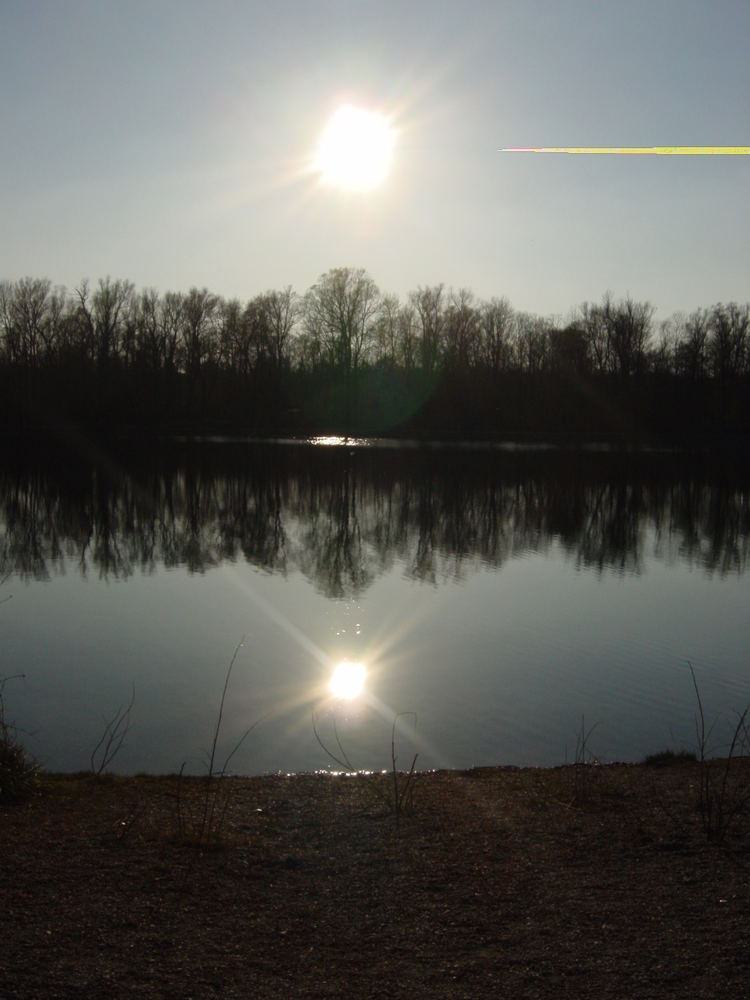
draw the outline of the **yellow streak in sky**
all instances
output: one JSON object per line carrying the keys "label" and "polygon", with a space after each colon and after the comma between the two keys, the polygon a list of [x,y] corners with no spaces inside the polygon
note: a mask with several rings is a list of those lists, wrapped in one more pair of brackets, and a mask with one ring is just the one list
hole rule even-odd
{"label": "yellow streak in sky", "polygon": [[711,155],[750,155],[750,146],[656,146],[654,147],[525,147],[503,148],[501,152],[562,153],[604,155],[676,155],[680,156]]}

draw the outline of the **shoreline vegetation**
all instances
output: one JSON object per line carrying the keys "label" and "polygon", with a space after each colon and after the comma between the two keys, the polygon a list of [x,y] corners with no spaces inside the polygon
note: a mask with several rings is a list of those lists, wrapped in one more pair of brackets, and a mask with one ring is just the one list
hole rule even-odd
{"label": "shoreline vegetation", "polygon": [[[747,810],[740,812],[720,840],[708,838],[699,805],[705,767],[720,777],[723,764],[666,752],[640,764],[575,764],[554,768],[489,767],[413,774],[413,797],[399,822],[366,787],[371,778],[320,774],[219,779],[227,789],[220,839],[209,847],[192,841],[178,821],[178,809],[200,812],[206,791],[206,778],[40,774],[35,795],[0,809],[1,905],[0,983],[7,997],[145,996],[150,997],[558,997],[571,991],[581,997],[744,997],[750,972],[750,869],[747,863]],[[750,758],[735,758],[732,774],[748,786]]]}
{"label": "shoreline vegetation", "polygon": [[220,434],[298,438],[330,434],[425,440],[506,440],[553,436],[633,442],[657,438],[686,441],[750,434],[750,304],[718,303],[656,322],[652,304],[605,294],[599,303],[581,303],[564,318],[540,316],[516,310],[506,298],[479,299],[470,290],[422,285],[403,298],[382,292],[365,270],[343,266],[326,272],[302,295],[289,286],[240,302],[195,287],[186,293],[137,290],[129,280],[106,278],[92,288],[86,280],[71,292],[38,277],[0,282],[0,419],[7,432],[99,435]]}

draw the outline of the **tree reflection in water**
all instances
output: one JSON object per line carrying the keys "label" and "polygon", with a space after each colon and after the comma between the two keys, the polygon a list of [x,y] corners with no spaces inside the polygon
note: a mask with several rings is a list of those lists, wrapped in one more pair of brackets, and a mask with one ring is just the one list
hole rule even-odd
{"label": "tree reflection in water", "polygon": [[0,575],[40,580],[71,570],[106,578],[153,572],[159,567],[182,567],[201,574],[225,561],[241,559],[270,573],[302,572],[327,597],[357,596],[398,560],[412,579],[429,583],[468,575],[481,566],[500,569],[509,558],[558,546],[577,564],[600,572],[638,573],[646,556],[669,562],[680,560],[717,574],[744,573],[747,562],[750,515],[748,476],[741,463],[670,453],[611,453],[554,450],[318,448],[308,445],[224,445],[165,446],[153,455],[126,454],[102,464],[85,464],[74,458],[39,454],[9,459],[0,471]]}

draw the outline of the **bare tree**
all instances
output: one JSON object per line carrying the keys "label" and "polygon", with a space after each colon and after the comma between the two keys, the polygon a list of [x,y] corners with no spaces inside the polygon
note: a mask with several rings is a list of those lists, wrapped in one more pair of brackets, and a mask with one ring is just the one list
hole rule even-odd
{"label": "bare tree", "polygon": [[272,366],[269,323],[269,316],[265,295],[258,295],[247,303],[243,315],[244,326],[250,369],[254,373],[262,377],[267,375]]}
{"label": "bare tree", "polygon": [[35,279],[27,277],[13,283],[4,281],[0,299],[0,321],[3,327],[6,355],[11,362],[19,364],[26,368],[38,368],[45,347],[49,317],[49,303],[51,283],[48,279]]}
{"label": "bare tree", "polygon": [[649,303],[638,303],[629,297],[615,304],[608,292],[603,301],[602,309],[608,340],[610,362],[615,373],[624,376],[641,373],[645,367],[645,360],[651,334],[654,309]]}
{"label": "bare tree", "polygon": [[160,299],[158,312],[159,342],[162,353],[162,365],[166,371],[176,371],[179,361],[184,297],[178,292],[168,292]]}
{"label": "bare tree", "polygon": [[278,373],[285,367],[289,360],[290,342],[301,311],[301,305],[298,295],[288,286],[281,290],[273,290],[268,292],[263,296],[268,320],[267,325],[268,347],[273,366]]}
{"label": "bare tree", "polygon": [[412,302],[402,304],[397,295],[389,294],[381,297],[380,307],[375,328],[374,347],[374,359],[393,371],[400,368],[409,373],[416,367],[418,352],[417,314]]}
{"label": "bare tree", "polygon": [[161,331],[159,321],[159,296],[155,289],[144,289],[135,301],[134,309],[135,317],[135,351],[139,362],[149,370],[155,372],[159,371],[163,363],[163,352],[161,342]]}
{"label": "bare tree", "polygon": [[679,322],[678,331],[678,341],[675,354],[675,361],[678,374],[685,376],[693,383],[702,381],[707,374],[708,364],[708,351],[709,315],[706,309],[696,309],[686,320]]}
{"label": "bare tree", "polygon": [[745,369],[748,345],[748,331],[750,327],[750,305],[740,306],[735,303],[717,305],[711,311],[709,323],[710,329],[709,355],[713,374],[723,384],[743,373]]}
{"label": "bare tree", "polygon": [[105,365],[112,359],[119,355],[122,347],[123,322],[125,313],[134,292],[134,286],[129,281],[119,280],[112,281],[109,276],[105,279],[100,279],[91,299],[96,348],[96,358],[99,365]]}
{"label": "bare tree", "polygon": [[426,373],[432,373],[438,366],[441,354],[441,347],[445,322],[444,302],[443,295],[445,287],[441,284],[433,287],[420,287],[414,292],[410,293],[410,300],[417,313],[421,327],[421,333],[419,349],[421,366]]}
{"label": "bare tree", "polygon": [[46,315],[41,333],[44,344],[44,361],[50,361],[57,357],[64,345],[67,315],[67,298],[66,289],[61,286],[57,286],[48,294]]}
{"label": "bare tree", "polygon": [[217,360],[222,369],[236,375],[247,377],[249,370],[249,354],[247,346],[246,327],[242,306],[239,300],[235,298],[228,300],[221,300],[218,305],[217,314]]}
{"label": "bare tree", "polygon": [[660,322],[658,337],[654,346],[649,355],[649,365],[652,371],[659,375],[675,375],[678,369],[678,357],[681,340],[685,326],[685,318],[683,314],[678,313]]}
{"label": "bare tree", "polygon": [[0,283],[0,333],[2,337],[0,345],[2,359],[7,362],[13,362],[16,351],[16,330],[13,313],[14,289],[13,282],[3,279]]}
{"label": "bare tree", "polygon": [[96,334],[94,317],[91,302],[91,296],[88,279],[84,279],[75,290],[74,325],[75,332],[74,336],[75,346],[81,355],[93,362],[96,357]]}
{"label": "bare tree", "polygon": [[598,373],[607,373],[610,369],[610,338],[603,307],[593,303],[584,303],[580,308],[577,321],[585,337],[588,352],[593,370]]}
{"label": "bare tree", "polygon": [[374,343],[374,360],[391,370],[396,369],[399,350],[399,319],[400,303],[397,295],[388,294],[382,296],[378,318],[375,326]]}
{"label": "bare tree", "polygon": [[451,368],[467,369],[471,361],[476,358],[479,326],[479,314],[474,302],[474,294],[465,287],[455,292],[451,291],[444,317],[443,337],[446,361]]}
{"label": "bare tree", "polygon": [[380,297],[376,284],[363,269],[336,268],[321,276],[308,292],[305,301],[305,322],[309,335],[320,343],[330,363],[347,373],[355,373],[365,360],[374,336],[375,321],[378,313]]}
{"label": "bare tree", "polygon": [[397,320],[398,329],[397,334],[398,338],[397,345],[397,361],[406,372],[412,372],[417,365],[419,344],[418,339],[418,319],[413,303],[407,302],[399,308]]}
{"label": "bare tree", "polygon": [[492,372],[501,372],[510,366],[512,348],[511,340],[513,317],[513,310],[507,298],[493,298],[481,306],[480,315],[480,358],[485,367]]}
{"label": "bare tree", "polygon": [[199,290],[194,286],[183,299],[180,314],[180,338],[184,366],[187,376],[193,381],[198,378],[202,367],[212,356],[214,345],[214,322],[219,302],[218,297],[209,293],[207,289]]}
{"label": "bare tree", "polygon": [[532,374],[537,374],[545,368],[547,361],[548,346],[547,329],[547,321],[537,315],[526,313],[516,313],[515,319],[516,333],[516,348],[519,365],[522,371]]}
{"label": "bare tree", "polygon": [[568,374],[575,373],[579,375],[586,373],[590,367],[585,334],[576,323],[572,322],[561,328],[550,325],[547,331],[547,364],[551,370]]}

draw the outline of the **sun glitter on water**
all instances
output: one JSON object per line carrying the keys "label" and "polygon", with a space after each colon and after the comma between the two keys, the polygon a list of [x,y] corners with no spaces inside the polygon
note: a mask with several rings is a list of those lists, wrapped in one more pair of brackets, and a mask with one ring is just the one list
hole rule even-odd
{"label": "sun glitter on water", "polygon": [[335,669],[329,682],[329,690],[334,697],[343,700],[354,700],[363,690],[366,673],[364,665],[360,663],[348,661],[342,661]]}

